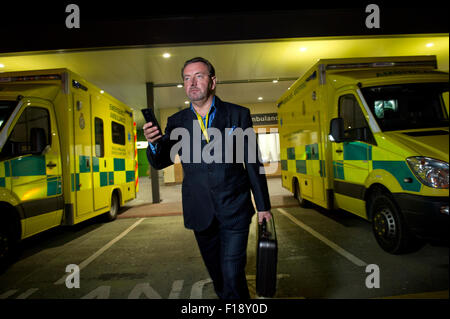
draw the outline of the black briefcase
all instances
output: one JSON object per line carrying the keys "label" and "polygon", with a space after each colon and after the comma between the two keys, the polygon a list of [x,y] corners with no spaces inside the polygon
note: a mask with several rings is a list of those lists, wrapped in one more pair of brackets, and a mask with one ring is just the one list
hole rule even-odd
{"label": "black briefcase", "polygon": [[277,262],[277,256],[278,250],[274,219],[272,214],[272,218],[267,222],[264,218],[262,225],[257,224],[257,258],[256,281],[256,292],[259,296],[266,297],[274,297],[276,290]]}

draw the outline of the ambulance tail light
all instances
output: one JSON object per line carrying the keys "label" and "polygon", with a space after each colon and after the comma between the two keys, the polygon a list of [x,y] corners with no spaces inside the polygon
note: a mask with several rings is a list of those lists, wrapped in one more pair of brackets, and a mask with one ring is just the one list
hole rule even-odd
{"label": "ambulance tail light", "polygon": [[407,162],[417,178],[425,185],[433,188],[444,189],[449,189],[449,163],[427,157],[418,157],[411,157],[407,158]]}

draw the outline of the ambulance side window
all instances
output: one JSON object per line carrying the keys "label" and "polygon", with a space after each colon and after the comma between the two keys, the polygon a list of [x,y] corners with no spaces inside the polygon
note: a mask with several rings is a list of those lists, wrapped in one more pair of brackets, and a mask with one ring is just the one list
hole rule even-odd
{"label": "ambulance side window", "polygon": [[112,121],[111,123],[112,133],[112,139],[113,143],[123,145],[125,145],[125,127],[122,125],[116,122]]}
{"label": "ambulance side window", "polygon": [[94,123],[95,129],[95,151],[96,157],[104,157],[104,131],[103,120],[99,118],[95,117]]}
{"label": "ambulance side window", "polygon": [[358,102],[356,98],[353,94],[347,94],[339,97],[339,117],[343,118],[344,124],[344,135],[346,139],[353,140],[362,141],[373,144],[375,143],[373,136]]}
{"label": "ambulance side window", "polygon": [[40,107],[27,107],[19,118],[2,151],[2,157],[12,157],[29,154],[41,154],[43,150],[42,146],[51,145],[50,126],[50,119],[48,110]]}

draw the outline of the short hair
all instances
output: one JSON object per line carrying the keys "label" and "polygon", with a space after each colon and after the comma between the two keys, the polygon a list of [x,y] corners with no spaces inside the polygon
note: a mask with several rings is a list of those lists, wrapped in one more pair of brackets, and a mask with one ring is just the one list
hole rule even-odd
{"label": "short hair", "polygon": [[181,70],[181,76],[184,81],[184,70],[187,65],[194,63],[201,62],[205,64],[208,68],[209,76],[211,77],[215,76],[215,70],[212,64],[207,60],[201,57],[195,57],[185,62],[183,67]]}

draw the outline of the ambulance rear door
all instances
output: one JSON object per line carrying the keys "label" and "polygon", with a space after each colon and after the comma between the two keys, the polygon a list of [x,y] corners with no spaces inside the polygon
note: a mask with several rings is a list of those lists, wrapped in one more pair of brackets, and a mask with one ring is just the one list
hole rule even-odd
{"label": "ambulance rear door", "polygon": [[76,193],[76,217],[86,214],[94,212],[93,197],[93,186],[92,153],[91,108],[90,95],[82,90],[78,90],[73,93],[74,117],[74,145],[75,149],[74,186]]}

